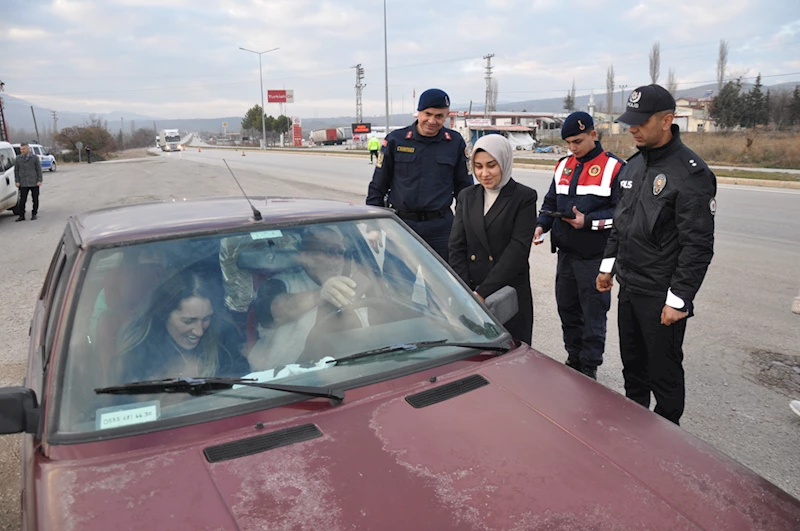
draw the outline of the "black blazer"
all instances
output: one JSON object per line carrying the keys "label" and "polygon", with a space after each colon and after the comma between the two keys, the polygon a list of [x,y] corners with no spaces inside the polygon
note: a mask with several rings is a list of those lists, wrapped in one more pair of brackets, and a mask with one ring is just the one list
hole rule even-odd
{"label": "black blazer", "polygon": [[530,279],[529,257],[537,218],[537,191],[511,180],[503,188],[488,213],[484,216],[484,190],[481,184],[464,189],[459,195],[449,243],[449,264],[472,290],[485,298],[506,285],[514,287],[517,291],[520,312],[506,327],[514,337],[530,343],[533,309]]}

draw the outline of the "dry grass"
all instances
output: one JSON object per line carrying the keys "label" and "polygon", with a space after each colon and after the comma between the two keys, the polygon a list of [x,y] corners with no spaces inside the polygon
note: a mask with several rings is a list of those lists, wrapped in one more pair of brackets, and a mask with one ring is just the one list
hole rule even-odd
{"label": "dry grass", "polygon": [[[682,140],[709,164],[777,168],[800,169],[800,133],[749,131],[747,132],[713,133],[682,133]],[[604,148],[626,158],[635,153],[635,147],[629,134],[604,136],[602,140]]]}

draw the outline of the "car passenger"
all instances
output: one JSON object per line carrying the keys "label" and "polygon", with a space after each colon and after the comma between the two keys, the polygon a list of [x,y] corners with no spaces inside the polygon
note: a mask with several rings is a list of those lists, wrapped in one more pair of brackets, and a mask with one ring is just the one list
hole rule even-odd
{"label": "car passenger", "polygon": [[155,290],[150,300],[118,337],[118,359],[122,368],[119,380],[123,382],[180,377],[241,376],[249,372],[250,368],[246,358],[240,354],[241,343],[234,326],[226,321],[224,316],[217,312],[222,306],[214,288],[198,272],[184,271],[168,279]]}
{"label": "car passenger", "polygon": [[[345,260],[346,251],[342,236],[336,231],[327,227],[317,227],[307,230],[299,244],[298,260],[301,266],[278,274],[261,285],[256,296],[255,309],[259,324],[259,338],[248,357],[254,372],[297,362],[304,350],[309,333],[318,321],[333,312],[349,305],[370,286],[366,276],[359,282],[348,276],[351,264]],[[359,309],[356,314],[362,326],[368,325],[366,309]]]}

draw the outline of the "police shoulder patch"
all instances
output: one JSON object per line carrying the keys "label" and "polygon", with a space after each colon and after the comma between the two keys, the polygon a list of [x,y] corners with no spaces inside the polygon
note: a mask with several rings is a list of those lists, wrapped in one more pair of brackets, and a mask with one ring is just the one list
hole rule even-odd
{"label": "police shoulder patch", "polygon": [[717,203],[715,198],[711,198],[709,201],[709,210],[712,216],[714,216],[717,210]]}
{"label": "police shoulder patch", "polygon": [[449,132],[448,131],[444,131],[444,138],[447,140],[452,140],[452,138]]}
{"label": "police shoulder patch", "polygon": [[384,162],[385,154],[382,150],[378,154],[376,165],[378,168],[382,168],[383,162]]}
{"label": "police shoulder patch", "polygon": [[411,130],[409,130],[404,138],[409,139],[413,138],[413,131]]}
{"label": "police shoulder patch", "polygon": [[388,145],[388,141],[384,138],[382,141],[382,146],[386,147]]}

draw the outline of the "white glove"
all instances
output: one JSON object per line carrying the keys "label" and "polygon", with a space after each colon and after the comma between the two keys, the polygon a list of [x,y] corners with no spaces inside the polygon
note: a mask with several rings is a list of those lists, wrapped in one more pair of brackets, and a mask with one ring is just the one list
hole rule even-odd
{"label": "white glove", "polygon": [[355,295],[355,291],[350,288],[356,288],[357,283],[348,277],[340,276],[335,276],[324,282],[321,288],[320,295],[321,299],[330,303],[337,308],[341,308],[351,303],[352,299]]}

